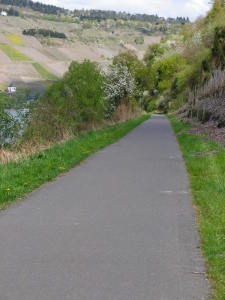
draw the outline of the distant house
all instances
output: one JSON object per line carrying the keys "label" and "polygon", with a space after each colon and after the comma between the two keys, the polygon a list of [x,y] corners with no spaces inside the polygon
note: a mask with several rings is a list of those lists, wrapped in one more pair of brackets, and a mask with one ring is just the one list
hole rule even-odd
{"label": "distant house", "polygon": [[9,14],[7,12],[2,10],[1,12],[1,16],[7,16]]}
{"label": "distant house", "polygon": [[8,87],[8,93],[11,94],[16,93],[16,87],[12,82]]}

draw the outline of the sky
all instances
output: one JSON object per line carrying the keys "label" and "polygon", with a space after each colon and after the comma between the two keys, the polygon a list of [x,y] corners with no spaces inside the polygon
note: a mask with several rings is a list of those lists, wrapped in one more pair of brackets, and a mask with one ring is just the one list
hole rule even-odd
{"label": "sky", "polygon": [[156,14],[162,17],[171,17],[182,16],[187,17],[187,15],[191,20],[195,20],[199,16],[205,15],[210,6],[209,4],[209,0],[62,0],[39,0],[39,2],[50,4],[70,9],[104,9],[109,10],[124,11],[132,13],[139,13]]}

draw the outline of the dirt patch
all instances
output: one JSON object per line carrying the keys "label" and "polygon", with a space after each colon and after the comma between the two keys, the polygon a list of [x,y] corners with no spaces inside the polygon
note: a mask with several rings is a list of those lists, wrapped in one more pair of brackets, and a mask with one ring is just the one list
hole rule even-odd
{"label": "dirt patch", "polygon": [[22,39],[25,46],[29,48],[33,48],[41,50],[43,48],[40,42],[34,37],[23,36]]}
{"label": "dirt patch", "polygon": [[9,83],[12,81],[20,80],[25,82],[29,82],[35,80],[40,79],[40,77],[34,69],[32,65],[28,63],[9,63],[1,66],[0,71],[0,82]]}
{"label": "dirt patch", "polygon": [[157,43],[160,43],[162,38],[162,36],[145,36],[144,39],[144,44],[148,46],[149,45]]}
{"label": "dirt patch", "polygon": [[113,49],[101,48],[99,47],[95,49],[98,51],[99,55],[104,57],[108,59],[112,59],[114,56],[118,54],[118,51]]}
{"label": "dirt patch", "polygon": [[51,59],[47,56],[42,53],[41,52],[40,50],[32,48],[26,47],[16,47],[20,52],[24,54],[30,58],[34,61],[42,63],[46,63],[51,62]]}
{"label": "dirt patch", "polygon": [[62,47],[58,49],[71,60],[83,61],[84,59],[88,59],[98,61],[100,57],[100,56],[94,48],[85,46],[85,45],[78,44],[77,46],[73,48],[71,47]]}
{"label": "dirt patch", "polygon": [[68,70],[70,63],[71,62],[50,62],[45,64],[48,70],[52,72],[54,74],[60,77],[64,75],[64,73]]}

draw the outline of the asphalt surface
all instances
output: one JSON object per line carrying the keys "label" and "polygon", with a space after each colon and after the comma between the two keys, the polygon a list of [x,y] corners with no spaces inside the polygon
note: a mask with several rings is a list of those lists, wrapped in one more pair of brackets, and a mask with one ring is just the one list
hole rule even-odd
{"label": "asphalt surface", "polygon": [[208,283],[204,275],[204,263],[200,254],[194,215],[190,200],[187,176],[177,143],[167,119],[161,116],[153,116],[150,120],[144,123],[118,142],[97,153],[83,163],[55,181],[45,185],[18,204],[0,213],[0,300],[193,300],[208,299]]}

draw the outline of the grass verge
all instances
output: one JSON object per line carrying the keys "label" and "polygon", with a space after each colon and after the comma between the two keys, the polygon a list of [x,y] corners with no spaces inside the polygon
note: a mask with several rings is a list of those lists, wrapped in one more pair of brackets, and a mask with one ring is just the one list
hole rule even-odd
{"label": "grass verge", "polygon": [[212,285],[212,299],[221,300],[225,300],[225,150],[220,146],[212,142],[205,141],[203,137],[188,133],[187,129],[190,128],[190,125],[177,120],[174,116],[168,116],[179,143],[190,179],[191,192],[194,205],[196,208],[200,234],[202,251],[207,261],[207,271],[208,277],[211,281]]}
{"label": "grass verge", "polygon": [[0,50],[1,50],[13,61],[30,61],[30,59],[25,55],[20,52],[12,47],[6,44],[0,43]]}
{"label": "grass verge", "polygon": [[91,131],[81,135],[64,143],[55,145],[49,149],[37,154],[30,156],[28,159],[0,165],[0,209],[6,208],[11,203],[17,199],[22,197],[40,186],[40,185],[53,179],[61,173],[65,172],[79,163],[90,155],[116,141],[125,135],[148,118],[148,116],[146,115],[135,119],[109,126],[97,131]]}
{"label": "grass verge", "polygon": [[55,75],[51,73],[47,70],[41,65],[38,63],[32,63],[33,66],[43,79],[48,80],[56,80],[58,79]]}

